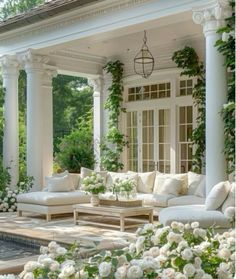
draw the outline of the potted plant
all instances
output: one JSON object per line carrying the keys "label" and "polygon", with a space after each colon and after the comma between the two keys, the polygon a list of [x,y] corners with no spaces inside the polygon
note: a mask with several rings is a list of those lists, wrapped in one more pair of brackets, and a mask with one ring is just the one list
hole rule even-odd
{"label": "potted plant", "polygon": [[95,206],[99,205],[99,196],[98,198],[99,193],[104,193],[106,189],[103,178],[102,178],[100,174],[96,174],[94,171],[91,175],[83,179],[82,186],[82,187],[85,191],[90,193],[92,194],[91,199],[91,203],[94,207]]}
{"label": "potted plant", "polygon": [[113,193],[117,194],[118,200],[127,200],[132,199],[136,197],[136,188],[135,183],[133,180],[126,178],[127,179],[119,180],[121,179],[116,179],[115,183],[113,185]]}

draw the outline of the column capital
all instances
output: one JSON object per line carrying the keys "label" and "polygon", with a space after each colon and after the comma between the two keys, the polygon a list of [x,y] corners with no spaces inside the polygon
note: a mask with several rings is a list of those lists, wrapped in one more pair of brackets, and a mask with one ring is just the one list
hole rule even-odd
{"label": "column capital", "polygon": [[2,73],[3,77],[9,75],[18,75],[19,73],[19,64],[15,57],[15,56],[6,55],[0,58],[0,66],[2,69]]}
{"label": "column capital", "polygon": [[203,27],[203,32],[205,36],[216,32],[218,28],[219,28],[225,24],[225,18],[229,17],[232,13],[232,9],[229,4],[229,0],[214,0],[209,3],[209,4],[202,6],[194,8],[193,9],[193,21],[197,24],[201,24]]}
{"label": "column capital", "polygon": [[90,79],[88,80],[88,84],[94,88],[94,95],[92,96],[96,97],[100,97],[103,87],[104,83],[103,77],[97,77],[99,78]]}
{"label": "column capital", "polygon": [[46,87],[52,87],[52,78],[57,76],[57,68],[55,66],[51,66],[47,65],[44,70],[43,81],[43,86]]}
{"label": "column capital", "polygon": [[23,64],[26,71],[26,72],[35,71],[44,71],[44,64],[45,64],[49,61],[49,57],[47,56],[35,53],[33,50],[27,50],[27,51],[18,55],[19,61]]}

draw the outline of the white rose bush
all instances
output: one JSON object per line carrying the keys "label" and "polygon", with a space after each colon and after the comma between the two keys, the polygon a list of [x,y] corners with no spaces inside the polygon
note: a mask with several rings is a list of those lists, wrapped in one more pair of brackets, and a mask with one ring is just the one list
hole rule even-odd
{"label": "white rose bush", "polygon": [[17,207],[17,202],[16,197],[19,193],[23,192],[19,189],[12,190],[7,187],[4,192],[0,192],[0,212],[12,212],[16,211]]}
{"label": "white rose bush", "polygon": [[[213,228],[207,229],[200,228],[197,222],[185,225],[181,223],[174,222],[169,226],[163,227],[159,225],[146,224],[143,228],[138,229],[136,241],[123,249],[110,251],[103,251],[96,255],[87,259],[80,259],[78,247],[74,244],[70,250],[63,248],[54,242],[51,242],[48,247],[42,247],[40,255],[37,262],[29,262],[25,265],[24,269],[19,278],[24,279],[90,279],[100,279],[104,278],[115,279],[139,279],[143,278],[150,279],[233,279],[235,275],[235,230],[230,230],[221,234],[215,233]],[[0,279],[6,278],[0,276]]]}
{"label": "white rose bush", "polygon": [[33,182],[33,177],[30,177],[26,176],[22,178],[22,181],[19,181],[16,187],[16,189],[12,189],[8,187],[6,187],[1,191],[0,192],[0,212],[13,212],[17,210],[17,195],[21,193],[27,192],[32,188]]}

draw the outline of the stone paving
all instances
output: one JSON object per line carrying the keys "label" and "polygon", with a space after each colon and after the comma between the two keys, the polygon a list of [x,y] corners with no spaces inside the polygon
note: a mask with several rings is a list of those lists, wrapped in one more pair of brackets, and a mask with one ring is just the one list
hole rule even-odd
{"label": "stone paving", "polygon": [[[55,241],[66,244],[70,244],[76,241],[80,244],[82,257],[86,257],[97,252],[97,251],[105,249],[113,249],[126,246],[130,241],[134,240],[136,229],[125,231],[127,232],[120,232],[117,228],[117,230],[85,225],[74,225],[72,215],[63,215],[54,217],[51,222],[46,222],[43,216],[30,213],[31,214],[24,214],[23,217],[17,217],[16,213],[0,213],[0,234],[6,234],[19,236],[19,235],[32,241],[36,239],[46,245],[48,241]],[[4,274],[4,271],[9,270],[15,270],[12,268],[21,262],[20,267],[29,259],[21,257],[20,261],[16,262],[16,260],[7,261],[2,258],[0,252],[0,274]],[[106,222],[114,222],[111,219],[107,218]],[[22,256],[27,256],[27,251],[26,250],[26,254]]]}

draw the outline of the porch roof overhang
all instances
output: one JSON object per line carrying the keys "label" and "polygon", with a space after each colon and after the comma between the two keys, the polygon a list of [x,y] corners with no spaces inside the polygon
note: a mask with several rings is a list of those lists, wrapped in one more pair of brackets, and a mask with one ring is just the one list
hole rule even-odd
{"label": "porch roof overhang", "polygon": [[[148,30],[149,46],[156,49],[158,55],[159,65],[158,69],[170,67],[166,61],[171,61],[171,56],[173,51],[187,43],[197,42],[197,44],[202,43],[203,36],[201,26],[193,24],[192,17],[192,8],[198,5],[203,5],[213,0],[191,0],[184,0],[180,1],[172,0],[90,0],[83,0],[84,5],[80,6],[59,14],[55,13],[48,18],[43,18],[36,22],[31,22],[26,25],[3,32],[4,27],[0,25],[0,56],[7,55],[13,55],[24,52],[29,49],[33,49],[36,53],[49,56],[51,65],[57,66],[58,72],[77,75],[77,73],[89,75],[97,75],[102,73],[102,68],[107,59],[113,58],[125,61],[128,69],[125,73],[129,76],[133,68],[131,59],[140,46],[143,34],[143,30]],[[81,3],[82,1],[73,1]],[[53,12],[53,8],[49,13]]]}

